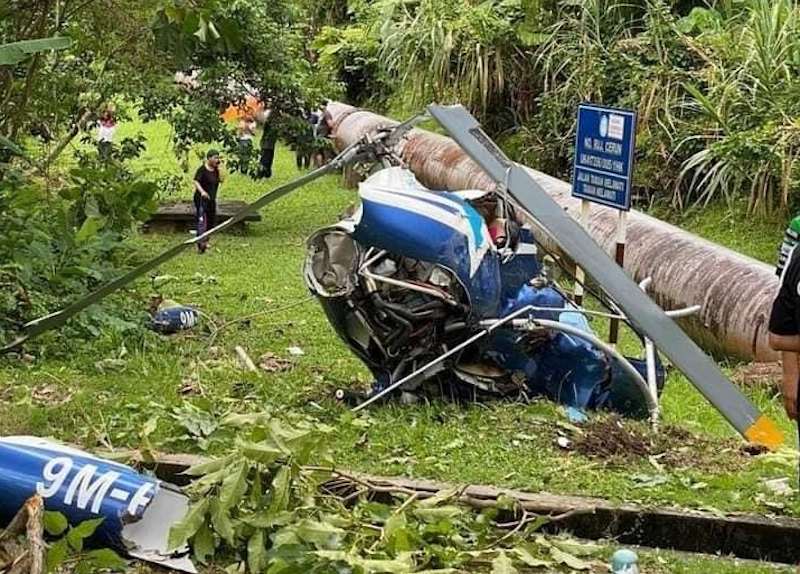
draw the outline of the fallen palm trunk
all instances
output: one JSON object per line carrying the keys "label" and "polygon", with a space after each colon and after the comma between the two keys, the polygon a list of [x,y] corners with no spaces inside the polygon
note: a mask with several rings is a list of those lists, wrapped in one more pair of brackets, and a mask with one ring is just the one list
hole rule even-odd
{"label": "fallen palm trunk", "polygon": [[[404,493],[419,499],[429,498],[443,491],[454,491],[459,502],[478,509],[497,506],[499,500],[511,498],[524,516],[537,515],[550,517],[551,521],[542,529],[549,532],[568,531],[582,539],[614,539],[622,543],[700,553],[732,555],[742,558],[787,563],[800,562],[800,519],[770,518],[753,515],[734,515],[669,508],[647,507],[624,503],[620,504],[597,498],[555,495],[547,493],[537,494],[482,485],[460,485],[372,475],[334,470],[330,481],[320,486],[324,490],[346,496],[348,492],[360,492],[378,497],[387,493]],[[122,453],[103,453],[118,458],[132,461],[154,470],[159,479],[176,484],[187,483],[190,477],[180,474],[190,467],[208,461],[203,457],[183,454],[159,456],[155,461],[147,461],[136,451]],[[505,525],[512,528],[516,522]]]}
{"label": "fallen palm trunk", "polygon": [[[773,268],[642,213],[631,211],[628,221],[625,268],[637,282],[652,276],[652,297],[664,308],[681,308],[700,304],[703,310],[697,315],[680,319],[681,326],[705,349],[748,360],[773,361],[778,357],[767,345],[766,335],[768,316],[778,284]],[[400,154],[419,179],[431,189],[493,189],[494,183],[451,139],[422,130],[414,130],[400,147]],[[387,118],[342,104],[332,103],[329,107],[337,148],[342,149],[379,126],[395,123]],[[594,204],[587,225],[588,233],[612,255],[615,247],[617,216],[615,210]],[[578,218],[581,203],[570,196],[570,185],[540,172],[528,170],[534,179],[573,217]],[[538,239],[550,249],[558,249],[531,220]]]}

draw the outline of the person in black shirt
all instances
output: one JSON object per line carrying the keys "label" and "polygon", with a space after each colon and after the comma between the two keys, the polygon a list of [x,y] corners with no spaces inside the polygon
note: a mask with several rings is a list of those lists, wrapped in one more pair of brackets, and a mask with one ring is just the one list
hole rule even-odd
{"label": "person in black shirt", "polygon": [[[769,322],[769,343],[774,350],[782,352],[782,391],[784,407],[790,419],[797,421],[800,408],[798,389],[800,385],[800,250],[796,246],[790,252],[781,275],[779,292],[773,304]],[[800,423],[798,429],[800,433]]]}
{"label": "person in black shirt", "polygon": [[[220,169],[221,159],[218,150],[210,149],[203,164],[197,171],[194,178],[194,204],[196,209],[197,229],[197,236],[201,235],[216,225],[216,200],[219,186],[222,180]],[[199,253],[204,253],[211,244],[207,239],[198,243]]]}
{"label": "person in black shirt", "polygon": [[257,172],[257,178],[271,178],[277,138],[277,131],[272,117],[268,117],[263,126],[263,132],[260,143],[261,151],[259,170]]}

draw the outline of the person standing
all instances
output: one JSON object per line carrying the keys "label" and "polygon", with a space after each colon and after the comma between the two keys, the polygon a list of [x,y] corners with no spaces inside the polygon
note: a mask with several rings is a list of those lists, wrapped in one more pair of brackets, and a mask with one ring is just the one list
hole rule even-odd
{"label": "person standing", "polygon": [[240,147],[245,154],[249,154],[252,150],[253,140],[255,136],[257,125],[253,115],[248,113],[239,123],[237,130],[238,143]]}
{"label": "person standing", "polygon": [[[782,392],[784,408],[790,419],[797,421],[800,408],[798,389],[800,385],[800,249],[794,247],[788,255],[781,274],[779,291],[772,308],[768,325],[770,347],[781,352],[782,372]],[[800,423],[797,430],[800,437]]]}
{"label": "person standing", "polygon": [[[223,178],[220,168],[221,158],[218,151],[211,148],[207,153],[205,161],[199,168],[194,177],[194,203],[196,211],[197,235],[201,235],[216,226],[217,193]],[[204,253],[210,246],[210,242],[206,239],[197,244],[200,253]]]}
{"label": "person standing", "polygon": [[104,110],[99,123],[98,136],[98,151],[100,158],[104,161],[108,161],[111,157],[113,149],[113,142],[117,125],[113,112],[108,108]]}
{"label": "person standing", "polygon": [[263,127],[263,131],[260,142],[261,153],[259,170],[256,177],[263,178],[271,178],[277,138],[277,130],[271,112],[266,118]]}

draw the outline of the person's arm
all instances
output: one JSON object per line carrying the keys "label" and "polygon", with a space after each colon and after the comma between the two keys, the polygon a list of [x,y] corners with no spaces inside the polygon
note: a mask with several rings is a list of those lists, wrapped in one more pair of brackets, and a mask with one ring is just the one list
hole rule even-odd
{"label": "person's arm", "polygon": [[[210,198],[209,194],[204,189],[199,181],[200,173],[199,169],[195,176],[193,183],[195,189],[203,198],[208,199]],[[203,169],[202,166],[200,169]]]}
{"label": "person's arm", "polygon": [[782,392],[784,407],[790,419],[797,420],[798,416],[797,405],[798,389],[798,382],[800,379],[800,354],[793,351],[782,351]]}
{"label": "person's arm", "polygon": [[779,335],[770,331],[769,336],[769,345],[773,350],[787,352],[800,353],[800,335]]}

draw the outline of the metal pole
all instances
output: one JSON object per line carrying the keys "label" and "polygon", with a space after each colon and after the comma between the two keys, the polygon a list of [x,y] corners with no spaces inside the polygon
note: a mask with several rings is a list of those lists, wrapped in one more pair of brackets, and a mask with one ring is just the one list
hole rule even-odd
{"label": "metal pole", "polygon": [[[624,262],[627,222],[627,211],[621,210],[618,215],[615,251],[615,261],[620,267],[624,269]],[[619,321],[616,319],[611,319],[610,325],[609,338],[610,344],[615,345],[618,343],[619,333]]]}
{"label": "metal pole", "polygon": [[[579,306],[583,304],[585,276],[584,270],[580,266],[576,266],[575,275],[576,285],[575,283],[574,295],[575,303]],[[590,214],[591,204],[588,200],[581,200],[581,207],[579,219],[581,226],[587,229]]]}

